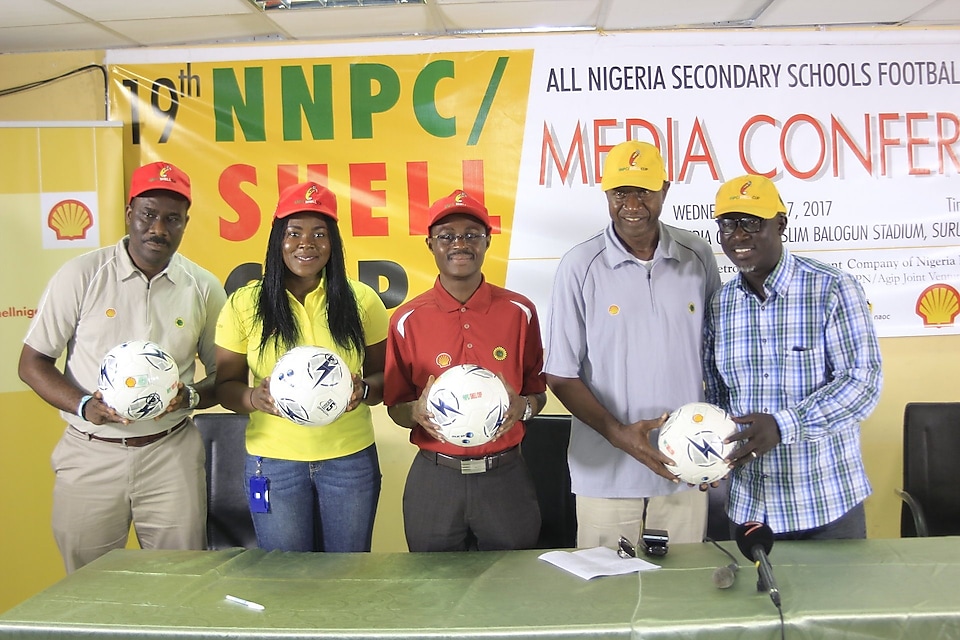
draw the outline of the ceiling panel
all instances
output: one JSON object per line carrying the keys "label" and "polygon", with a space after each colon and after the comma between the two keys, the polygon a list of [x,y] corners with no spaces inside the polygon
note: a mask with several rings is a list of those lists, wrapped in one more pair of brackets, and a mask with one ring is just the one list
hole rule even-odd
{"label": "ceiling panel", "polygon": [[939,2],[935,2],[911,16],[911,20],[920,23],[960,24],[960,0],[940,0]]}
{"label": "ceiling panel", "polygon": [[[55,0],[60,4],[96,21],[149,19],[158,17],[169,18],[199,16],[211,16],[237,14],[256,14],[259,10],[246,0],[165,0],[161,1],[143,0]],[[34,0],[28,3],[32,5],[43,4]]]}
{"label": "ceiling panel", "polygon": [[[597,24],[599,3],[595,0],[540,0],[508,1],[495,3],[485,2],[445,3],[436,7],[447,29],[454,32],[473,32],[483,30],[509,30],[532,29],[548,27],[560,28],[593,27]],[[491,4],[500,4],[497,10],[491,10]]]}
{"label": "ceiling panel", "polygon": [[777,0],[758,18],[757,26],[825,25],[836,24],[895,24],[903,21],[931,4],[931,0],[871,0],[867,2],[854,2],[839,0]]}
{"label": "ceiling panel", "polygon": [[268,15],[281,29],[295,39],[306,39],[311,40],[337,38],[359,37],[371,35],[426,34],[434,34],[443,33],[442,26],[428,6],[411,4],[383,7],[367,7],[362,9],[348,8],[332,8],[306,11],[302,10],[271,11]]}
{"label": "ceiling panel", "polygon": [[0,28],[0,52],[31,52],[129,47],[137,44],[113,34],[93,24],[81,23],[73,24]]}
{"label": "ceiling panel", "polygon": [[670,0],[428,0],[427,4],[400,4],[384,6],[342,7],[261,11],[251,0],[3,0],[5,14],[0,29],[0,53],[176,45],[272,40],[326,41],[347,38],[435,35],[583,29],[612,32],[623,30],[652,29],[662,30],[713,27],[808,27],[814,25],[960,25],[960,0]]}
{"label": "ceiling panel", "polygon": [[651,0],[608,0],[605,14],[601,18],[601,27],[607,31],[631,29],[668,28],[685,25],[712,25],[717,23],[721,26],[731,23],[740,23],[756,16],[768,0],[730,0],[723,2],[712,0],[686,0],[670,2]]}
{"label": "ceiling panel", "polygon": [[6,28],[37,25],[48,25],[83,22],[82,18],[76,16],[67,11],[46,2],[8,2],[3,8],[2,28]]}
{"label": "ceiling panel", "polygon": [[261,20],[259,15],[227,15],[225,16],[205,16],[186,18],[158,18],[147,20],[109,21],[102,23],[107,27],[130,38],[141,45],[148,46],[172,45],[184,42],[203,43],[247,41],[276,34],[270,22]]}

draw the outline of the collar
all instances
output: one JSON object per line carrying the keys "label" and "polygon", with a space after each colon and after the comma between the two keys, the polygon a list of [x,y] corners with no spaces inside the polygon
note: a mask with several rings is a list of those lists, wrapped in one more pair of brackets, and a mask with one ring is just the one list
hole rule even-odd
{"label": "collar", "polygon": [[[117,272],[119,281],[124,281],[137,276],[146,279],[146,275],[139,269],[133,261],[128,252],[129,234],[120,239],[116,247],[117,262],[120,265]],[[176,285],[176,279],[173,275],[178,272],[174,267],[178,257],[179,253],[174,253],[166,267],[158,273],[156,277],[165,276]]]}
{"label": "collar", "polygon": [[[625,248],[623,243],[617,235],[612,220],[604,230],[605,254],[605,259],[610,269],[627,262],[639,263],[638,259]],[[659,238],[658,245],[650,262],[654,263],[662,259],[678,260],[678,247],[670,232],[670,227],[658,221],[659,231]]]}
{"label": "collar", "polygon": [[[773,270],[767,277],[764,282],[764,294],[768,300],[772,295],[782,296],[786,296],[789,290],[789,286],[797,267],[797,259],[785,248],[783,248],[780,260]],[[746,282],[742,274],[739,274],[737,283],[741,290],[750,295],[755,295],[753,291]]]}
{"label": "collar", "polygon": [[438,276],[435,282],[433,289],[434,298],[441,311],[448,312],[456,312],[463,308],[468,308],[472,311],[483,313],[488,311],[492,302],[492,289],[483,276],[480,285],[467,302],[462,303],[452,296],[443,287]]}

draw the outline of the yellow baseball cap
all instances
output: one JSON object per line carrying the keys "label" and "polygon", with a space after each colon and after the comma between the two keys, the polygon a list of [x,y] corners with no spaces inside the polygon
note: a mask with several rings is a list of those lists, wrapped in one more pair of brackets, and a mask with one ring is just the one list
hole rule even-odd
{"label": "yellow baseball cap", "polygon": [[767,178],[759,175],[748,174],[728,181],[721,186],[717,192],[714,218],[729,213],[745,213],[765,219],[771,219],[781,213],[786,214],[786,208],[774,183]]}
{"label": "yellow baseball cap", "polygon": [[602,190],[606,191],[624,186],[638,187],[653,191],[661,191],[667,178],[663,160],[657,147],[648,143],[635,141],[627,141],[614,146],[607,154],[604,164],[601,185]]}

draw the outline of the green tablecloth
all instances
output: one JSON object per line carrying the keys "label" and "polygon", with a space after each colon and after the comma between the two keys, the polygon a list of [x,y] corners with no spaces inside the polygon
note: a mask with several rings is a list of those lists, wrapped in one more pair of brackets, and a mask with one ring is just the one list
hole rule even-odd
{"label": "green tablecloth", "polygon": [[[735,586],[727,590],[716,589],[711,578],[715,568],[730,562],[717,548],[707,545],[672,545],[661,570],[585,581],[538,559],[539,551],[438,554],[306,554],[234,550],[203,552],[115,551],[0,616],[0,638],[393,638],[613,638],[779,638],[779,616],[766,594],[756,593],[756,570],[744,561]],[[787,638],[960,638],[960,538],[777,543],[770,558],[782,593]],[[224,600],[227,593],[265,605],[265,611],[251,610]],[[732,542],[723,545],[738,556]]]}

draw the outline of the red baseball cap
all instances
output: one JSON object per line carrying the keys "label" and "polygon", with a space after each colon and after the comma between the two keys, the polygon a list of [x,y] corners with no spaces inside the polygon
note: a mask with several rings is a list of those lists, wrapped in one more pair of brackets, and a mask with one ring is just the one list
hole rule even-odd
{"label": "red baseball cap", "polygon": [[448,196],[433,203],[428,211],[428,228],[431,227],[444,217],[455,214],[463,214],[471,216],[482,222],[487,230],[491,230],[490,218],[485,206],[462,190],[455,190]]}
{"label": "red baseball cap", "polygon": [[325,187],[315,182],[310,181],[293,185],[284,189],[281,193],[274,215],[274,219],[281,219],[299,212],[309,212],[321,214],[337,221],[337,202],[335,194]]}
{"label": "red baseball cap", "polygon": [[192,203],[190,179],[185,173],[175,166],[166,162],[155,162],[139,167],[132,173],[130,187],[129,202],[147,191],[156,190],[166,190],[182,195],[187,199],[188,203]]}

